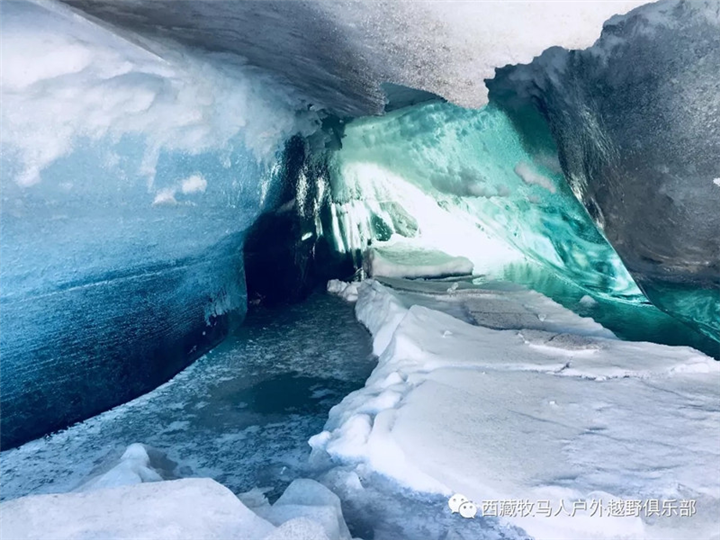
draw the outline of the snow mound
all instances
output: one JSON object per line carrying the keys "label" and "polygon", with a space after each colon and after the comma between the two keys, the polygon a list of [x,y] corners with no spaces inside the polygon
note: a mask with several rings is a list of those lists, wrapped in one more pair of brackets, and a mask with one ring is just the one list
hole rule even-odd
{"label": "snow mound", "polygon": [[[380,361],[364,387],[348,395],[330,414],[325,430],[310,440],[315,456],[328,455],[338,467],[353,468],[362,479],[376,472],[416,491],[449,496],[460,492],[478,505],[479,515],[498,517],[540,539],[661,538],[710,538],[717,530],[715,517],[720,511],[720,484],[717,464],[720,460],[720,364],[693,349],[636,342],[624,342],[591,329],[591,324],[539,295],[494,291],[494,295],[545,314],[548,320],[565,318],[564,330],[523,329],[499,330],[469,324],[442,312],[412,303],[413,297],[371,280],[361,284],[355,313],[373,334]],[[534,503],[529,513],[520,510],[519,500]],[[484,301],[481,293],[472,300],[477,307]],[[657,503],[662,512],[652,511]]]}
{"label": "snow mound", "polygon": [[387,277],[422,278],[464,275],[473,274],[473,263],[465,257],[459,256],[453,256],[438,250],[417,247],[407,243],[394,242],[390,245],[376,246],[367,249],[363,257],[363,265],[368,275],[376,277],[382,276]]}
{"label": "snow mound", "polygon": [[[3,15],[3,33],[2,114],[4,142],[10,154],[18,157],[21,171],[14,180],[20,185],[31,186],[41,181],[42,172],[55,161],[73,152],[76,146],[108,136],[118,142],[124,135],[153,139],[142,159],[148,176],[152,180],[162,149],[184,151],[193,154],[208,148],[226,148],[240,132],[243,141],[261,161],[272,158],[288,136],[312,127],[297,120],[290,91],[237,60],[233,63],[221,64],[216,55],[191,54],[173,49],[159,51],[157,55],[57,4],[16,2],[8,5]],[[204,179],[187,179],[182,186],[184,192],[204,191]]]}

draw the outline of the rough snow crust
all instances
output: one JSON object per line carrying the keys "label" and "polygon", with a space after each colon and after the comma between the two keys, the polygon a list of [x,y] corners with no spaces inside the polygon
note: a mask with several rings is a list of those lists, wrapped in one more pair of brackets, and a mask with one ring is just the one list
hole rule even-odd
{"label": "rough snow crust", "polygon": [[435,93],[463,106],[478,107],[488,102],[483,79],[492,77],[495,67],[527,62],[549,47],[586,48],[598,38],[604,20],[646,2],[637,0],[557,2],[530,0],[515,2],[474,0],[470,1],[408,2],[397,0],[374,0],[368,3],[356,0],[293,2],[278,1],[256,2],[218,2],[201,0],[186,4],[170,0],[63,0],[69,4],[122,28],[156,40],[170,40],[245,57],[253,64],[277,73],[310,98],[313,104],[343,114],[357,116],[379,113],[385,104],[381,83],[395,83]]}
{"label": "rough snow crust", "polygon": [[[146,138],[149,142],[143,158],[145,172],[151,186],[161,150],[196,154],[212,149],[229,149],[238,137],[260,160],[270,160],[288,137],[298,131],[313,130],[312,123],[298,123],[295,109],[300,103],[266,74],[260,74],[239,58],[226,58],[216,54],[159,49],[154,54],[53,2],[8,1],[3,4],[2,37],[2,95],[3,153],[19,161],[22,167],[14,180],[24,187],[41,182],[42,171],[55,161],[70,154],[78,147],[105,138],[117,143],[124,137]],[[189,177],[181,184],[182,193],[203,192],[207,183],[202,177]],[[164,203],[171,198],[166,192]]]}
{"label": "rough snow crust", "polygon": [[[379,364],[365,385],[331,410],[325,431],[310,439],[317,455],[328,454],[338,466],[353,466],[361,478],[376,471],[416,491],[449,495],[461,493],[491,513],[494,501],[548,502],[554,516],[507,514],[499,516],[539,539],[658,538],[717,538],[717,517],[720,511],[720,363],[690,348],[620,341],[592,321],[573,314],[536,293],[452,289],[442,295],[428,288],[425,300],[410,302],[411,296],[369,279],[360,286],[356,314],[372,333]],[[420,303],[442,308],[443,302],[451,312],[458,304],[472,308],[475,321],[507,327],[507,320],[518,322],[527,329],[498,330],[472,325]],[[645,517],[645,505],[636,513],[626,509],[650,500],[671,501],[669,515]],[[691,517],[680,517],[681,501],[695,501],[696,513]],[[603,502],[603,517],[591,516],[591,501]],[[567,511],[584,503],[588,506],[571,517]],[[609,516],[621,506],[623,517]]]}

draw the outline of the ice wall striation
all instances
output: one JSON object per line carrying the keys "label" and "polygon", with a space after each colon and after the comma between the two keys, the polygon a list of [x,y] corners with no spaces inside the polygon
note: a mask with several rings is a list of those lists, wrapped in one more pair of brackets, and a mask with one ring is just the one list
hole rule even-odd
{"label": "ice wall striation", "polygon": [[531,154],[547,151],[546,136],[551,134],[557,146],[561,166],[572,189],[618,253],[635,280],[654,304],[720,341],[720,161],[720,95],[718,91],[720,59],[720,6],[717,1],[671,1],[644,6],[607,22],[596,45],[584,51],[569,51],[551,48],[528,65],[501,68],[494,79],[487,81],[491,100],[508,112]]}
{"label": "ice wall striation", "polygon": [[308,133],[316,128],[312,113],[296,114],[297,100],[271,79],[233,59],[178,50],[155,55],[55,4],[4,0],[2,7],[2,199],[0,259],[0,315],[2,359],[2,445],[9,447],[94,414],[139,395],[166,380],[220,340],[245,315],[246,299],[242,254],[244,232],[273,198],[282,168],[280,157],[285,141],[295,133]]}

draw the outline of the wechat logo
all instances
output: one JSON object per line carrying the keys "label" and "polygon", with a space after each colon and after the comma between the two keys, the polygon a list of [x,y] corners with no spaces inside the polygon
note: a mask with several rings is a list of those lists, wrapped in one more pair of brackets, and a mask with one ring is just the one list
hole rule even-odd
{"label": "wechat logo", "polygon": [[449,499],[448,504],[452,513],[459,513],[464,518],[470,519],[475,518],[477,511],[476,505],[465,496],[460,494],[455,494]]}

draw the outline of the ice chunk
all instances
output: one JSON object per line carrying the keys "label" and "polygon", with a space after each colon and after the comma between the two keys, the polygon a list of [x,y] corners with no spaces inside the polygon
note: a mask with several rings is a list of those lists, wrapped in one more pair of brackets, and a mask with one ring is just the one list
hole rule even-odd
{"label": "ice chunk", "polygon": [[395,242],[388,245],[374,245],[366,251],[363,257],[363,265],[368,275],[376,277],[397,277],[416,278],[439,277],[462,275],[470,275],[473,271],[473,263],[465,257],[454,257],[437,250],[426,249],[399,242]]}
{"label": "ice chunk", "polygon": [[264,518],[276,525],[300,518],[307,518],[320,525],[330,540],[350,540],[351,536],[344,520],[339,498],[326,487],[316,481],[308,479],[296,479],[288,486],[283,494],[270,508],[263,509],[260,513]]}
{"label": "ice chunk", "polygon": [[165,540],[214,539],[258,540],[273,532],[274,527],[247,508],[226,488],[211,479],[184,479],[175,481],[146,483],[99,490],[88,493],[73,493],[24,497],[0,505],[2,537],[23,540],[51,538],[55,540],[104,540],[110,538],[121,540],[135,540],[139,538],[161,538]]}
{"label": "ice chunk", "polygon": [[152,467],[150,455],[144,444],[134,443],[125,450],[118,464],[108,471],[88,481],[79,487],[76,491],[91,491],[99,489],[109,488],[146,482],[158,482],[164,479],[159,472]]}

